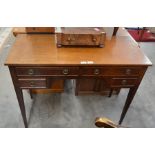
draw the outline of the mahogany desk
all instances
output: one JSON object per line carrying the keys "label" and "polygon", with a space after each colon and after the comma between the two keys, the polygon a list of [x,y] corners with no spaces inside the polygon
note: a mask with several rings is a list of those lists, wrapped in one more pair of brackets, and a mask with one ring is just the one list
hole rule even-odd
{"label": "mahogany desk", "polygon": [[[52,79],[80,79],[85,78],[90,79],[90,78],[98,80],[98,79],[102,80],[101,89],[108,88],[112,89],[119,88],[130,88],[119,122],[121,124],[132,101],[144,75],[147,69],[151,64],[150,60],[144,55],[136,44],[128,37],[113,37],[111,41],[106,40],[105,48],[58,48],[56,47],[54,35],[41,35],[19,34],[12,48],[6,61],[5,65],[8,65],[16,93],[22,115],[25,127],[28,127],[23,96],[22,89],[50,88],[52,84]],[[84,62],[91,62],[89,64]]]}

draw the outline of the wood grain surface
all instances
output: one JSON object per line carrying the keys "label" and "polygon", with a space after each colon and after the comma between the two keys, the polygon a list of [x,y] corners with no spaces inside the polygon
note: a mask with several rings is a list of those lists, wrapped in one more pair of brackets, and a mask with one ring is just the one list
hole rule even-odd
{"label": "wood grain surface", "polygon": [[[90,65],[150,65],[151,65],[151,63],[149,59],[145,56],[141,50],[130,38],[131,37],[113,37],[112,40],[106,40],[104,48],[68,48],[57,48],[56,46],[55,39],[55,35],[43,35],[36,34],[38,35],[32,34],[33,35],[27,34],[21,34],[19,35],[18,35],[16,40],[13,46],[5,63],[7,65],[40,65],[44,66],[65,65],[89,65],[89,64],[86,63],[89,62],[94,63]],[[84,61],[84,64],[80,64],[83,63]]]}

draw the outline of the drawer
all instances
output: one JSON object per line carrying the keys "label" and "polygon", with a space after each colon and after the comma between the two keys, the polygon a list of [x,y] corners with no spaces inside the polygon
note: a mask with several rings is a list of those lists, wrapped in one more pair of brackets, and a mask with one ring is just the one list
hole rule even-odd
{"label": "drawer", "polygon": [[132,87],[136,85],[138,81],[138,78],[112,78],[110,82],[110,85],[115,87],[119,87],[123,88],[124,87]]}
{"label": "drawer", "polygon": [[44,78],[40,78],[42,79],[18,79],[19,85],[21,88],[46,88],[47,83],[46,85],[46,79]]}
{"label": "drawer", "polygon": [[100,44],[101,36],[99,35],[87,35],[89,34],[85,35],[74,34],[68,35],[70,34],[64,34],[66,35],[62,35],[62,44],[65,45],[98,45]]}
{"label": "drawer", "polygon": [[16,72],[17,76],[43,76],[41,75],[46,76],[78,76],[79,72],[79,71],[78,67],[16,67]]}
{"label": "drawer", "polygon": [[141,75],[144,71],[142,68],[138,67],[81,67],[80,71],[80,75],[83,76],[137,76]]}
{"label": "drawer", "polygon": [[140,67],[108,67],[106,68],[107,67],[103,68],[103,74],[105,75],[109,75],[124,76],[138,76],[142,74],[143,73],[143,69]]}
{"label": "drawer", "polygon": [[80,70],[80,75],[83,76],[99,76],[103,75],[103,68],[101,67],[82,67]]}

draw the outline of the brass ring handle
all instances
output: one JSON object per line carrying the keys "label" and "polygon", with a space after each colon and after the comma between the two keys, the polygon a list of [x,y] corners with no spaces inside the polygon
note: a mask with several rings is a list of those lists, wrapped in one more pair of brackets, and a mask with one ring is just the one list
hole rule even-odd
{"label": "brass ring handle", "polygon": [[28,72],[29,75],[33,75],[34,74],[34,70],[33,69],[29,69]]}
{"label": "brass ring handle", "polygon": [[97,75],[101,72],[100,71],[99,69],[95,69],[94,72],[95,75]]}
{"label": "brass ring handle", "polygon": [[64,69],[63,72],[64,75],[66,75],[70,72],[69,71],[68,69]]}
{"label": "brass ring handle", "polygon": [[71,41],[71,38],[69,37],[68,36],[67,41]]}
{"label": "brass ring handle", "polygon": [[126,69],[126,74],[129,75],[131,74],[131,69]]}
{"label": "brass ring handle", "polygon": [[31,88],[32,87],[36,86],[35,85],[35,84],[32,80],[30,83]]}
{"label": "brass ring handle", "polygon": [[94,43],[95,42],[98,40],[95,38],[92,39]]}
{"label": "brass ring handle", "polygon": [[122,82],[122,85],[125,85],[127,82],[127,80],[122,80],[121,84]]}

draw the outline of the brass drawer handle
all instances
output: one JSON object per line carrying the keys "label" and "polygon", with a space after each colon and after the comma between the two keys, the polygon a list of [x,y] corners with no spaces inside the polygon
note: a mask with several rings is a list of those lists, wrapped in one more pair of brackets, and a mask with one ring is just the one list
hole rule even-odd
{"label": "brass drawer handle", "polygon": [[95,42],[97,41],[97,39],[93,37],[92,41]]}
{"label": "brass drawer handle", "polygon": [[30,84],[31,87],[34,87],[35,86],[35,82],[31,81]]}
{"label": "brass drawer handle", "polygon": [[128,84],[127,83],[127,80],[122,80],[121,84],[124,85]]}
{"label": "brass drawer handle", "polygon": [[129,75],[131,74],[131,69],[126,69],[126,74]]}
{"label": "brass drawer handle", "polygon": [[99,69],[95,69],[94,72],[95,75],[97,75],[101,72],[100,71]]}
{"label": "brass drawer handle", "polygon": [[69,41],[70,43],[71,40],[70,36],[69,38],[68,36],[67,41]]}
{"label": "brass drawer handle", "polygon": [[64,75],[66,75],[70,72],[69,71],[68,69],[64,69],[63,72]]}
{"label": "brass drawer handle", "polygon": [[28,72],[29,75],[33,75],[34,74],[34,70],[33,69],[29,69]]}

